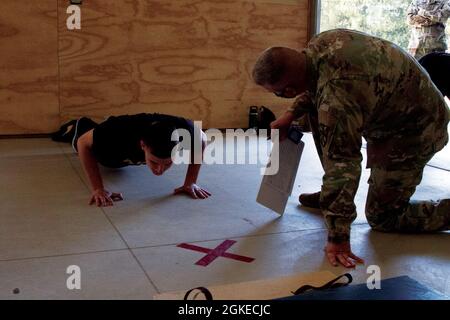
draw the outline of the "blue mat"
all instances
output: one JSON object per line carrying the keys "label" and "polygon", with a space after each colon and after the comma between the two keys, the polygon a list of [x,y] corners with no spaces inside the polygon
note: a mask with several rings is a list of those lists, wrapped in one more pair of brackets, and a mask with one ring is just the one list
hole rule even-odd
{"label": "blue mat", "polygon": [[381,289],[377,289],[369,290],[366,283],[324,290],[308,291],[299,295],[282,298],[276,300],[448,300],[449,297],[436,292],[413,279],[407,276],[399,277],[381,280]]}

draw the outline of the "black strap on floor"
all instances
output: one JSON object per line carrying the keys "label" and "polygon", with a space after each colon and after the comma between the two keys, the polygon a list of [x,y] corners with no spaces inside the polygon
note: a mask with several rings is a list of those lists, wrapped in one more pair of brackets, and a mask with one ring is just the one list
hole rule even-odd
{"label": "black strap on floor", "polygon": [[[349,285],[353,280],[352,276],[348,273],[346,273],[330,281],[324,285],[320,287],[316,287],[309,285],[305,285],[301,287],[294,292],[291,292],[295,295],[298,295],[303,293],[309,290],[323,290],[340,287]],[[342,278],[346,277],[349,280],[345,283],[337,282]]]}
{"label": "black strap on floor", "polygon": [[193,291],[198,290],[205,296],[206,300],[211,301],[213,300],[213,297],[211,293],[207,288],[203,287],[196,287],[198,288],[194,288],[186,292],[186,293],[183,300],[188,300],[189,296]]}
{"label": "black strap on floor", "polygon": [[[291,294],[298,295],[310,290],[323,290],[340,287],[346,286],[350,284],[353,280],[352,276],[348,272],[330,281],[324,285],[320,287],[316,287],[309,285],[305,285],[301,287]],[[207,288],[203,287],[197,287],[187,291],[183,299],[184,300],[188,300],[191,293],[197,290],[201,292],[208,301],[212,301],[213,297],[211,293]],[[343,283],[338,281],[342,278],[347,278],[347,282]]]}

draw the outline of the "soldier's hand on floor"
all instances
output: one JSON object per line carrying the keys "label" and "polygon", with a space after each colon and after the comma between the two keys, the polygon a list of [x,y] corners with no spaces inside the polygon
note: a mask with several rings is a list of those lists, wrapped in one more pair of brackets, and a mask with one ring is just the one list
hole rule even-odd
{"label": "soldier's hand on floor", "polygon": [[292,112],[287,112],[284,114],[279,118],[271,123],[271,129],[278,129],[279,133],[280,141],[282,141],[287,138],[289,130],[291,124],[295,118]]}
{"label": "soldier's hand on floor", "polygon": [[98,189],[93,191],[89,205],[93,205],[94,204],[100,207],[112,206],[113,205],[113,201],[119,201],[123,200],[123,197],[121,193],[112,193],[106,190],[102,189]]}
{"label": "soldier's hand on floor", "polygon": [[175,195],[180,194],[187,194],[191,196],[192,198],[197,199],[205,199],[212,195],[206,190],[200,187],[197,184],[193,183],[192,184],[184,185],[183,186],[176,189],[175,189],[174,193]]}
{"label": "soldier's hand on floor", "polygon": [[340,264],[345,267],[349,268],[353,268],[357,265],[354,263],[359,263],[364,264],[363,260],[352,253],[351,249],[350,242],[345,242],[337,244],[336,243],[328,242],[324,250],[329,261],[333,266],[337,266]]}

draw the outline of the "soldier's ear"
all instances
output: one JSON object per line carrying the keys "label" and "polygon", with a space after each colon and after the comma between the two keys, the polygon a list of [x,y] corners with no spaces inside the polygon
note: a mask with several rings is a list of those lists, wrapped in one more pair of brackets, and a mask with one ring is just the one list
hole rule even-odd
{"label": "soldier's ear", "polygon": [[142,150],[145,151],[146,146],[143,140],[140,140],[140,145]]}

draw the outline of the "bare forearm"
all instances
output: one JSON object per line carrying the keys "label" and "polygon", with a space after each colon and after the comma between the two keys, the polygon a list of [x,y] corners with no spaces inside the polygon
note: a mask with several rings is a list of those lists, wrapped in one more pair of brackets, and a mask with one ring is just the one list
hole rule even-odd
{"label": "bare forearm", "polygon": [[[185,181],[185,185],[196,183],[198,178],[201,166],[201,164],[196,164],[194,160],[194,157],[192,157],[191,162],[188,167],[188,168]],[[202,143],[201,141],[202,147],[202,153],[201,157],[203,161],[203,154],[206,147],[206,136],[202,131]]]}
{"label": "bare forearm", "polygon": [[188,168],[185,181],[185,185],[196,183],[197,181],[201,166],[200,164],[190,164],[188,167]]}
{"label": "bare forearm", "polygon": [[91,186],[93,191],[98,190],[104,189],[103,181],[100,173],[97,161],[93,155],[90,148],[83,147],[79,149],[79,157],[83,166],[85,173],[90,180]]}

